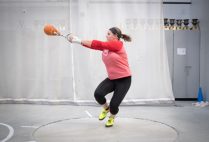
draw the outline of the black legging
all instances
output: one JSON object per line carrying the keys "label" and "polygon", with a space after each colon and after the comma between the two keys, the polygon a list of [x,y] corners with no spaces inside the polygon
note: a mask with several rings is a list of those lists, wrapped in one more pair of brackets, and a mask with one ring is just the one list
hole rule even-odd
{"label": "black legging", "polygon": [[131,76],[123,78],[112,80],[111,80],[108,78],[102,81],[96,89],[94,95],[96,100],[99,104],[104,105],[106,103],[106,99],[105,96],[109,93],[114,91],[114,93],[110,102],[110,106],[109,104],[111,114],[115,115],[116,114],[118,113],[119,109],[120,108],[118,108],[128,91],[130,87],[131,83]]}

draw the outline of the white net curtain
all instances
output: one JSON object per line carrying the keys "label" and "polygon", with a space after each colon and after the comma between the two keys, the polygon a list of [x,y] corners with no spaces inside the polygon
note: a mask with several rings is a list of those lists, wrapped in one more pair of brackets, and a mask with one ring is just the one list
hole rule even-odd
{"label": "white net curtain", "polygon": [[[96,39],[106,41],[105,36],[108,29],[114,26],[118,27],[125,33],[132,37],[132,43],[124,43],[127,52],[132,73],[132,85],[123,103],[130,104],[172,103],[174,101],[168,67],[166,48],[164,42],[164,32],[162,28],[163,23],[162,6],[162,0],[79,0],[60,0],[55,1],[41,0],[23,1],[19,0],[8,1],[0,0],[0,44],[0,102],[54,103],[69,103],[92,104],[96,103],[94,99],[94,91],[98,84],[108,76],[101,58],[101,51],[92,50],[78,45],[71,44],[63,38],[59,37],[49,37],[43,34],[43,26],[47,23],[53,24],[56,27],[64,34],[71,32],[83,39]],[[108,99],[112,98],[110,93]]]}

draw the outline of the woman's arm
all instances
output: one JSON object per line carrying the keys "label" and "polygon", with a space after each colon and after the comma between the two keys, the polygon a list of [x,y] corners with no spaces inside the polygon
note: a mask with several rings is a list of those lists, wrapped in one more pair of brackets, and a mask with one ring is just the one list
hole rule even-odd
{"label": "woman's arm", "polygon": [[112,51],[119,51],[122,47],[123,46],[122,42],[118,41],[109,41],[105,42],[96,40],[82,40],[81,43],[83,46],[93,49],[98,50],[104,50],[106,49]]}
{"label": "woman's arm", "polygon": [[109,41],[105,42],[97,40],[81,40],[77,37],[72,35],[68,37],[68,40],[72,43],[77,43],[89,48],[97,50],[104,50],[106,49],[112,51],[118,51],[122,48],[123,44],[121,41]]}
{"label": "woman's arm", "polygon": [[86,47],[91,47],[92,43],[92,40],[81,40],[81,44]]}

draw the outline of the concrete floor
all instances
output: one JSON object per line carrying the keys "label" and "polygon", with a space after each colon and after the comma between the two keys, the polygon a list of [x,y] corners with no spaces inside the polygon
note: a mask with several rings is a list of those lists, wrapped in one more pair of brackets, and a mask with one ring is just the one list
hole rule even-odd
{"label": "concrete floor", "polygon": [[209,142],[209,107],[205,107],[203,108],[192,106],[192,102],[176,102],[176,106],[120,106],[120,112],[115,121],[115,126],[106,129],[104,125],[106,120],[102,121],[97,120],[97,116],[99,113],[101,108],[97,106],[92,106],[48,105],[11,104],[0,104],[0,142],[53,142],[57,141],[62,142],[89,142],[103,141],[116,142],[138,142],[136,141],[145,142]]}

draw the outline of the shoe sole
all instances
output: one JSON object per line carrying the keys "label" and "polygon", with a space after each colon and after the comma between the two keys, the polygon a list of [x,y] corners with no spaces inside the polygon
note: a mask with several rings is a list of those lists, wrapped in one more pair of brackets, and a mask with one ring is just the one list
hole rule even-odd
{"label": "shoe sole", "polygon": [[112,127],[114,125],[105,125],[105,127]]}
{"label": "shoe sole", "polygon": [[100,121],[105,119],[106,117],[102,119],[99,119]]}

